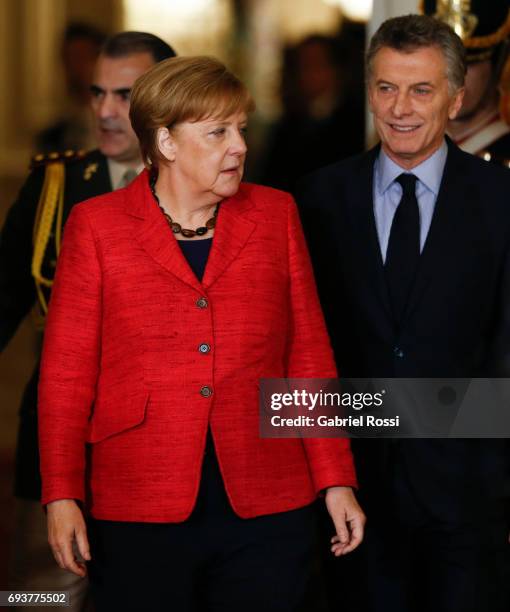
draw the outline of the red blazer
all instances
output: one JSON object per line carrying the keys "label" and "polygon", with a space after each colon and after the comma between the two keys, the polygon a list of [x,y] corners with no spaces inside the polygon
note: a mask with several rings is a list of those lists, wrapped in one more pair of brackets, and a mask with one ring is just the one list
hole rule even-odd
{"label": "red blazer", "polygon": [[[207,428],[210,423],[221,472],[232,507],[239,516],[247,518],[294,509],[312,502],[320,490],[333,485],[356,485],[349,441],[337,439],[263,439],[259,437],[258,380],[270,377],[336,377],[336,370],[295,205],[288,194],[264,187],[242,184],[237,194],[221,203],[211,251],[202,283],[195,278],[150,191],[146,171],[127,188],[92,199],[74,207],[67,222],[46,327],[39,390],[39,429],[43,487],[42,504],[67,497],[85,501],[95,519],[179,523],[191,514],[198,492]],[[203,342],[212,348],[205,354],[198,350]],[[214,392],[208,397],[201,392],[206,385]]]}

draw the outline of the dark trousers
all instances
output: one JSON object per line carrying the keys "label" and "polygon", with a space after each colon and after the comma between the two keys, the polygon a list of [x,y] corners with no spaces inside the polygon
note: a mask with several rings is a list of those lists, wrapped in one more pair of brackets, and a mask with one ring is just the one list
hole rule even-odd
{"label": "dark trousers", "polygon": [[[393,498],[393,516],[384,510],[369,523],[362,552],[368,587],[364,592],[365,605],[359,608],[371,612],[504,612],[509,609],[505,603],[507,585],[503,580],[504,557],[508,552],[506,528],[502,513],[498,515],[497,506],[487,499],[483,513],[457,520],[443,520],[433,516],[422,506],[402,464],[397,460],[394,465]],[[473,499],[473,506],[478,506],[478,500]]]}
{"label": "dark trousers", "polygon": [[304,594],[309,585],[315,537],[312,507],[250,519],[240,519],[232,510],[227,499],[215,459],[209,452],[204,468],[198,502],[189,520],[177,524],[136,523],[89,520],[89,532],[92,560],[89,564],[89,578],[97,612],[109,612],[113,610],[159,612],[240,612],[288,612],[302,610]]}
{"label": "dark trousers", "polygon": [[[509,564],[510,546],[507,542],[508,526],[502,507],[486,499],[485,512],[471,520],[454,521],[442,520],[431,516],[422,506],[407,478],[402,465],[397,462],[394,466],[392,494],[368,507],[365,538],[359,549],[344,558],[331,558],[325,546],[322,553],[329,612],[360,612],[508,612],[510,608],[510,586],[507,575]],[[327,517],[323,514],[320,526],[328,525]]]}

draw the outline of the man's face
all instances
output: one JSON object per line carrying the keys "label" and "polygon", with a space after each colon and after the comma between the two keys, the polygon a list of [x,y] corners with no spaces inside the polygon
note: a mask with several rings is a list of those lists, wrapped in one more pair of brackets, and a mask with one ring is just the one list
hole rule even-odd
{"label": "man's face", "polygon": [[369,88],[369,103],[374,119],[375,126],[381,140],[383,150],[400,166],[407,169],[414,167],[429,157],[442,144],[448,120],[456,116],[462,103],[463,89],[452,94],[448,88],[446,59],[438,47],[424,47],[409,53],[400,52],[384,46],[374,57]]}
{"label": "man's face", "polygon": [[154,65],[154,61],[150,53],[145,52],[117,58],[112,58],[102,55],[98,59],[91,88],[92,98],[92,107],[95,119],[96,136],[99,148],[104,155],[117,161],[127,163],[138,164],[141,160],[138,140],[131,126],[129,118],[130,94],[135,81],[139,77]]}

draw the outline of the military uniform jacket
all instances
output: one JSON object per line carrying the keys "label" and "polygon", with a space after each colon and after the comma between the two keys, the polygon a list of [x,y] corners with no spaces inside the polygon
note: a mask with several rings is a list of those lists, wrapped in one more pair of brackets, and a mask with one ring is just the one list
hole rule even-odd
{"label": "military uniform jacket", "polygon": [[[35,167],[22,187],[16,200],[10,209],[0,236],[0,350],[4,349],[25,317],[35,305],[37,298],[32,269],[34,230],[40,196],[43,188],[47,164],[51,159],[46,157],[35,161]],[[40,499],[39,456],[37,442],[37,390],[38,368],[37,366],[23,394],[20,412],[20,426],[16,459],[15,494],[20,497],[35,499]],[[80,201],[112,190],[106,158],[100,151],[96,150],[79,157],[64,158],[65,178],[63,205],[63,223],[67,219],[71,208]],[[54,244],[50,241],[42,265],[45,276],[52,277],[55,269],[56,257]],[[57,229],[52,226],[52,235]]]}

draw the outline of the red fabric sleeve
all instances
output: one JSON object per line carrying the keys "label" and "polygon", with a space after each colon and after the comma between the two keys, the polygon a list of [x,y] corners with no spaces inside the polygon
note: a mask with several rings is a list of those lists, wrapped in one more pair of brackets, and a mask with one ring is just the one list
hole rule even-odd
{"label": "red fabric sleeve", "polygon": [[85,442],[89,416],[94,398],[100,358],[101,300],[101,271],[92,230],[84,208],[75,206],[66,224],[62,247],[57,266],[45,331],[38,397],[39,434],[42,482],[42,503],[46,504],[57,499],[72,498],[85,501]]}
{"label": "red fabric sleeve", "polygon": [[[312,268],[296,205],[289,196],[288,213],[288,231],[290,286],[292,310],[292,324],[287,359],[288,369],[287,378],[336,378],[337,374],[333,354],[318,297]],[[357,486],[355,471],[349,440],[345,439],[304,438],[303,443],[306,450],[310,470],[317,494],[330,486]]]}

